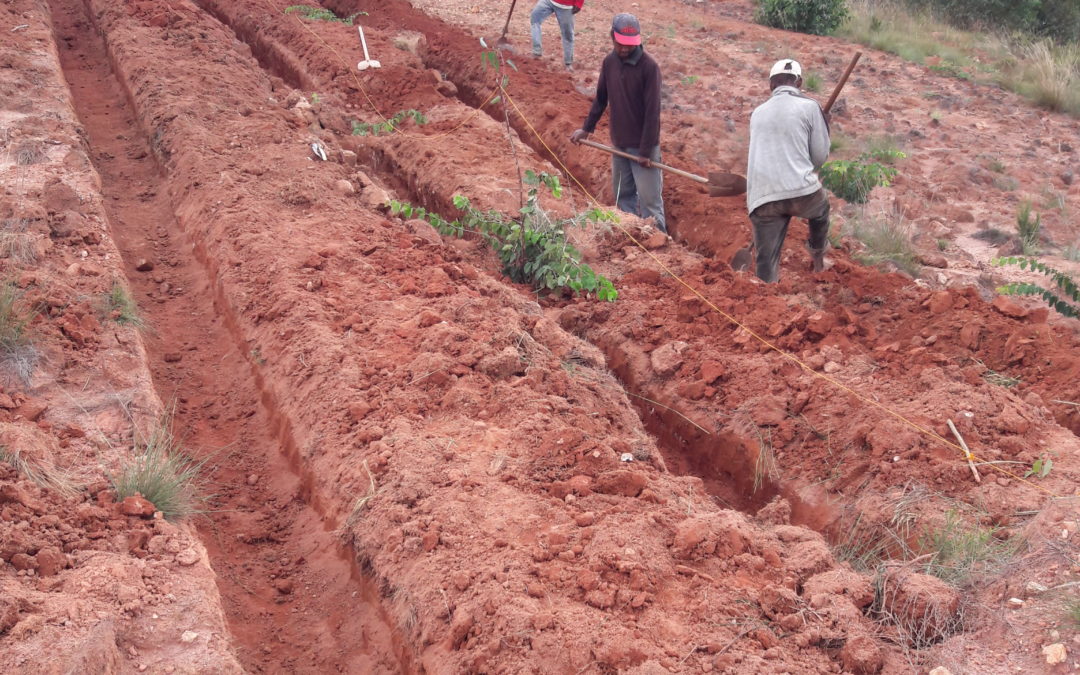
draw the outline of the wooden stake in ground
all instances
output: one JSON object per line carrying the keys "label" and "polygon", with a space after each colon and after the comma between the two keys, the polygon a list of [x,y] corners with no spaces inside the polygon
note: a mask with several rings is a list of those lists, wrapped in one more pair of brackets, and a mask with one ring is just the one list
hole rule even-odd
{"label": "wooden stake in ground", "polygon": [[950,429],[958,441],[963,450],[970,469],[976,482],[977,483],[981,483],[981,478],[972,458],[973,457],[965,441],[962,437],[951,419],[947,419],[947,423]]}

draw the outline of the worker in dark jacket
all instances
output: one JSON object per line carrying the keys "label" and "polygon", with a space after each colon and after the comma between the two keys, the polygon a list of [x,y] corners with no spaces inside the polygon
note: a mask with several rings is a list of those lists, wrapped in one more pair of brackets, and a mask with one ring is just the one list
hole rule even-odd
{"label": "worker in dark jacket", "polygon": [[612,144],[624,152],[641,157],[635,161],[616,156],[612,158],[612,180],[617,205],[620,210],[647,218],[654,218],[658,229],[667,232],[662,195],[662,173],[652,163],[661,159],[659,143],[661,74],[658,63],[643,49],[639,22],[635,16],[626,13],[614,16],[612,27],[613,50],[603,61],[592,107],[581,129],[575,130],[569,139],[576,144],[592,133],[609,102],[611,107],[610,134]]}
{"label": "worker in dark jacket", "polygon": [[559,26],[561,35],[565,68],[569,71],[573,71],[574,49],[574,33],[575,15],[583,8],[584,0],[538,0],[530,16],[532,51],[533,56],[539,58],[542,54],[542,35],[541,24],[554,13]]}

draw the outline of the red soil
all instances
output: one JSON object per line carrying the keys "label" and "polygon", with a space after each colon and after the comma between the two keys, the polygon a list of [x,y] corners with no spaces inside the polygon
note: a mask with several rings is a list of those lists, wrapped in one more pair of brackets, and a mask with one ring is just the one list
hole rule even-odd
{"label": "red soil", "polygon": [[[930,290],[839,258],[833,270],[814,278],[789,260],[782,283],[764,288],[718,262],[746,241],[740,200],[709,200],[700,188],[671,181],[667,199],[678,244],[652,240],[652,255],[717,306],[807,365],[772,351],[705,305],[617,232],[575,234],[593,264],[617,283],[619,302],[542,300],[498,277],[496,260],[476,240],[446,241],[424,222],[387,220],[382,206],[391,195],[453,216],[452,196],[466,193],[478,208],[515,212],[519,169],[553,170],[544,143],[593,191],[604,195],[607,161],[567,144],[589,103],[571,79],[521,58],[508,89],[545,140],[541,144],[523,120],[487,104],[494,74],[480,65],[476,38],[400,2],[326,2],[341,15],[363,9],[369,45],[384,68],[353,76],[354,28],[282,15],[284,0],[87,2],[57,0],[52,6],[65,71],[107,205],[109,236],[151,325],[144,361],[162,398],[176,401],[176,421],[192,448],[212,456],[213,508],[200,526],[221,595],[191,579],[164,549],[130,553],[158,564],[165,581],[201,593],[212,617],[221,602],[231,636],[198,653],[158,650],[152,664],[180,670],[237,669],[264,671],[609,672],[905,672],[911,662],[954,665],[955,648],[988,673],[1000,663],[1032,672],[1044,663],[1038,649],[1009,649],[994,610],[1033,579],[1053,585],[1074,575],[1075,511],[1046,497],[1073,492],[1077,474],[1074,409],[1050,401],[1079,399],[1075,333],[1022,308],[986,302],[975,289]],[[932,651],[908,652],[895,625],[874,621],[872,580],[838,561],[828,545],[905,517],[926,528],[960,503],[980,504],[983,521],[1026,543],[1023,568],[968,589],[989,611],[970,610],[966,630]],[[973,484],[959,452],[815,375],[819,372],[940,436],[951,417],[981,458],[1027,464],[1050,452],[1056,469],[1036,486],[984,470],[983,484]],[[665,113],[673,165],[703,162],[688,124],[721,125],[719,116]],[[351,119],[375,122],[367,96],[385,117],[414,107],[431,120],[391,136],[351,136]],[[33,597],[0,606],[0,653],[18,655],[13,641],[32,635]],[[901,568],[889,608],[899,615],[949,591]],[[134,670],[157,645],[145,632],[118,638],[109,668]],[[1050,598],[1032,598],[1013,621],[1035,646],[1043,640]],[[18,524],[30,489],[10,470],[0,480],[21,490],[1,520]],[[60,577],[53,602],[72,605],[71,581],[91,566],[80,559]],[[984,380],[987,367],[1022,377],[1020,395]],[[118,603],[99,610],[139,625],[145,614]],[[663,1],[663,11],[683,23],[699,15],[680,3]],[[47,330],[75,332],[68,312],[40,321]],[[44,282],[63,277],[56,265],[33,271]],[[4,565],[4,588],[28,583]],[[327,147],[330,162],[313,160],[313,140]],[[624,226],[648,240],[649,228],[625,217]],[[63,652],[78,660],[87,648],[68,641]],[[581,210],[580,193],[555,211]],[[106,330],[87,322],[92,346]]]}

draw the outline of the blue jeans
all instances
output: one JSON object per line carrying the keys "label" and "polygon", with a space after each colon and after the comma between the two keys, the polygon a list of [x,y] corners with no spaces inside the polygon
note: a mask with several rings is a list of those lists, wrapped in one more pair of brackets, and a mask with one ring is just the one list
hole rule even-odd
{"label": "blue jeans", "polygon": [[[658,168],[645,168],[635,161],[612,155],[612,182],[617,205],[620,210],[645,218],[653,217],[659,229],[667,233],[662,194],[662,171]],[[655,146],[649,156],[654,162],[661,160],[660,147]],[[623,152],[638,155],[638,149],[631,147],[619,147]]]}
{"label": "blue jeans", "polygon": [[561,32],[564,59],[564,63],[568,66],[573,64],[574,24],[574,15],[571,9],[559,9],[549,0],[539,0],[531,13],[531,28],[532,52],[534,56],[542,56],[541,24],[551,15],[555,13]]}

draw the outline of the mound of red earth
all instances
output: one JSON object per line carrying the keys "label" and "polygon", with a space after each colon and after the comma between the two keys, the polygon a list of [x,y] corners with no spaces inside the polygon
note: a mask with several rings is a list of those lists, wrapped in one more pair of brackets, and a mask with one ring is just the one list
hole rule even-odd
{"label": "mound of red earth", "polygon": [[0,407],[0,668],[6,672],[124,672],[153,665],[189,671],[238,671],[206,552],[190,525],[169,523],[147,501],[132,497],[117,504],[107,478],[132,461],[132,435],[151,428],[162,408],[150,381],[142,336],[133,326],[120,324],[108,301],[117,288],[125,291],[124,273],[103,206],[100,178],[92,167],[84,135],[63,80],[47,10],[42,3],[13,2],[0,9],[5,36],[0,48],[0,72],[2,133],[0,215],[3,232],[4,343]]}
{"label": "mound of red earth", "polygon": [[[1002,537],[1024,535],[1048,585],[1073,572],[1054,555],[1076,535],[1075,515],[1057,505],[1031,521],[1024,515],[1075,486],[1075,437],[1055,422],[1048,391],[1074,390],[1075,346],[1067,330],[967,289],[933,292],[841,259],[823,276],[797,274],[766,288],[626,217],[622,224],[653,249],[633,247],[619,230],[573,235],[594,264],[621,289],[618,303],[544,299],[506,281],[480,240],[443,238],[425,222],[387,217],[387,199],[408,200],[454,217],[453,196],[466,193],[478,208],[513,212],[519,204],[519,169],[553,170],[556,156],[593,188],[604,182],[603,162],[571,163],[565,140],[588,103],[562,76],[525,63],[509,87],[555,155],[544,155],[528,124],[486,103],[495,85],[468,36],[401,3],[326,3],[341,14],[369,11],[368,41],[384,68],[354,77],[355,29],[283,14],[284,1],[117,3],[71,0],[52,8],[97,173],[75,139],[70,101],[57,104],[72,156],[42,174],[104,184],[35,218],[47,255],[19,267],[30,288],[67,289],[36,324],[63,357],[36,371],[51,379],[10,387],[11,424],[45,435],[30,467],[96,468],[65,497],[55,483],[36,487],[14,461],[0,477],[5,599],[0,607],[0,662],[7,670],[40,671],[49,639],[76,669],[102,670],[226,671],[230,670],[504,672],[876,672],[905,672],[910,649],[948,637],[977,662],[990,664],[992,619],[958,621],[964,609],[951,587],[903,566],[873,581],[839,560],[831,547],[852,524],[885,525],[897,515],[930,524],[955,500],[981,503]],[[210,587],[206,554],[187,528],[169,524],[138,499],[112,505],[103,475],[124,461],[133,425],[111,392],[138,384],[144,414],[157,412],[143,342],[150,344],[154,385],[178,390],[177,413],[207,445],[230,446],[211,477],[219,508],[203,531],[221,593]],[[710,201],[696,188],[675,186],[670,207],[679,236],[714,252],[741,245],[732,229],[713,242],[702,223],[742,222],[738,204]],[[148,338],[96,316],[85,298],[104,291],[127,270],[164,330]],[[1042,482],[1028,484],[985,468],[978,486],[951,445],[943,420],[953,419],[981,459],[1027,463],[1053,449],[1056,469]],[[354,122],[375,123],[368,96],[385,116],[415,108],[429,119],[392,135],[356,136]],[[96,60],[113,67],[117,96],[83,94],[71,67]],[[985,377],[1007,367],[1026,381],[1022,398]],[[998,580],[978,598],[998,605],[1017,593],[1016,580]],[[43,185],[12,203],[64,203],[63,191]],[[95,216],[97,240],[49,225]],[[84,421],[68,431],[56,406],[73,394]],[[45,18],[30,4],[19,11],[38,20],[24,37],[48,46]],[[1044,663],[1038,651],[1016,650],[1009,665]],[[1034,633],[1040,603],[1033,598],[1019,616]],[[100,35],[107,51],[98,56],[75,32]],[[736,327],[670,274],[743,323]],[[331,532],[356,565],[336,564]],[[894,617],[891,640],[879,640],[884,613]],[[37,78],[61,77],[54,57]],[[580,193],[553,212],[580,211]],[[131,114],[126,133],[105,118]],[[120,371],[99,365],[107,358],[134,364]],[[202,613],[177,616],[197,596]],[[106,223],[100,193],[115,201]],[[798,358],[772,350],[748,330]],[[142,184],[131,173],[161,175]],[[158,222],[137,228],[140,213]]]}

